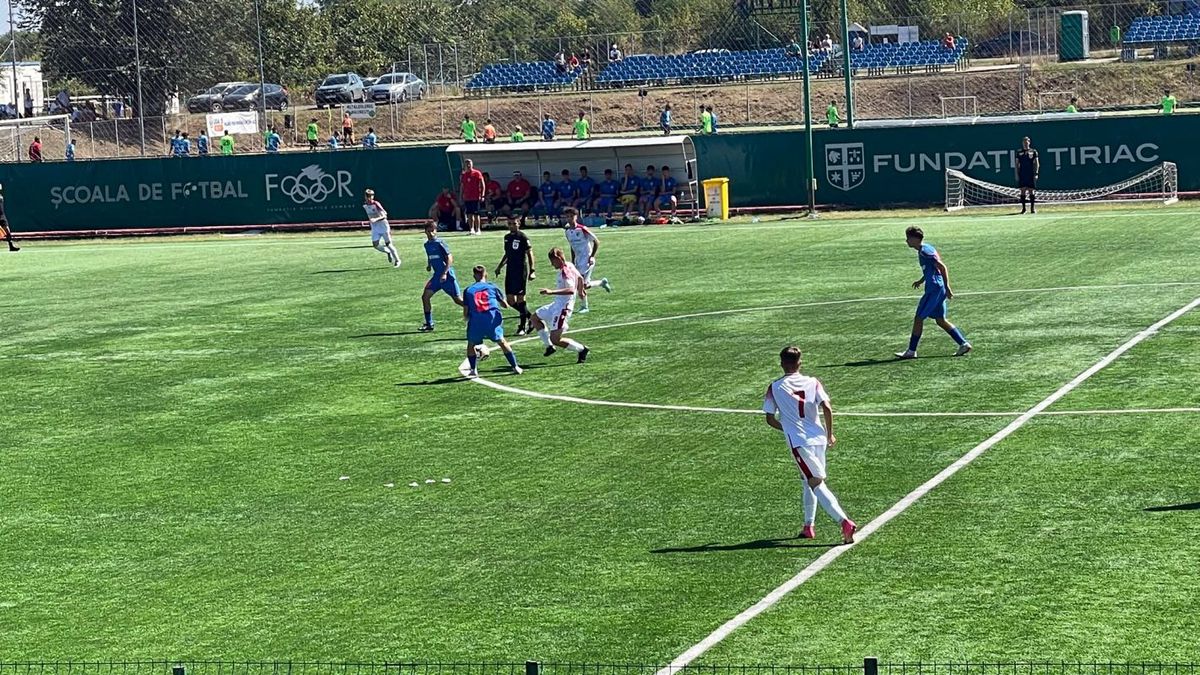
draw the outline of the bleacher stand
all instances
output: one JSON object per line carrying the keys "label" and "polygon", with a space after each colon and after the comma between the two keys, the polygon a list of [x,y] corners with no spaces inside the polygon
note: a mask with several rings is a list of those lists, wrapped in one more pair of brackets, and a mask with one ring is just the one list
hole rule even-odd
{"label": "bleacher stand", "polygon": [[1122,40],[1122,45],[1149,45],[1179,42],[1192,43],[1200,40],[1200,13],[1192,13],[1163,16],[1144,16],[1134,19]]}
{"label": "bleacher stand", "polygon": [[883,75],[889,68],[898,73],[910,73],[919,68],[924,68],[926,72],[937,72],[946,67],[961,68],[965,63],[965,57],[968,47],[968,41],[962,37],[956,37],[952,49],[948,48],[939,40],[912,42],[873,44],[866,45],[862,51],[851,51],[851,66],[856,71],[865,69],[869,75]]}
{"label": "bleacher stand", "polygon": [[[597,84],[604,86],[617,86],[648,83],[680,83],[725,81],[739,79],[762,79],[799,76],[803,71],[803,60],[787,56],[785,49],[781,47],[772,49],[735,51],[718,51],[661,56],[655,55],[634,55],[609,65],[596,78]],[[825,53],[810,54],[811,72],[815,72],[829,55]]]}
{"label": "bleacher stand", "polygon": [[490,90],[497,91],[529,91],[539,89],[563,89],[573,84],[580,74],[580,69],[569,69],[564,73],[558,72],[553,61],[529,62],[494,64],[485,66],[480,73],[469,80],[466,85],[467,91],[477,93]]}

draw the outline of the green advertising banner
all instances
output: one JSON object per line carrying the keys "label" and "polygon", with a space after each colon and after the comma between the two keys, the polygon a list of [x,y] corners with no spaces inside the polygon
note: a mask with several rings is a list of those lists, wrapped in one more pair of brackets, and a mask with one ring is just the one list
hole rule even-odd
{"label": "green advertising banner", "polygon": [[[17,231],[62,231],[337,223],[362,220],[361,191],[372,186],[393,219],[422,219],[440,188],[455,181],[447,164],[444,145],[388,149],[223,157],[161,158],[0,165],[8,216]],[[1090,188],[1117,182],[1165,160],[1178,163],[1180,192],[1200,190],[1200,115],[1069,119],[1031,122],[821,131],[814,136],[819,203],[871,208],[895,204],[936,205],[944,202],[944,170],[957,168],[976,178],[1010,185],[1013,180],[1013,160],[1022,136],[1030,136],[1041,157],[1040,187],[1048,189]],[[804,204],[804,136],[798,131],[719,134],[695,138],[701,178],[728,177],[733,206],[783,206]]]}

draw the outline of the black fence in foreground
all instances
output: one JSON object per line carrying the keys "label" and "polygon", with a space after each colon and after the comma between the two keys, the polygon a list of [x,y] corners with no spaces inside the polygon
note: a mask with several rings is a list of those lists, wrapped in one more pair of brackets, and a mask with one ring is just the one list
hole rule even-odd
{"label": "black fence in foreground", "polygon": [[545,663],[534,661],[519,663],[345,662],[289,661],[233,661],[206,660],[19,662],[0,662],[0,675],[655,675],[659,674],[698,675],[1200,675],[1200,664],[1138,663],[1077,663],[1061,662],[960,663],[882,662],[869,656],[860,663],[824,666],[789,665],[692,665],[685,667],[644,664]]}

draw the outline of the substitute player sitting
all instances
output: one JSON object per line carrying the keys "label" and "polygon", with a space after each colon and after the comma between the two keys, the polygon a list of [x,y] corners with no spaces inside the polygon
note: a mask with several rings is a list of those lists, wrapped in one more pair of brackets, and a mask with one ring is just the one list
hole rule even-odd
{"label": "substitute player sitting", "polygon": [[656,172],[657,170],[654,165],[648,165],[645,176],[640,179],[640,188],[639,213],[644,218],[649,218],[651,209],[654,207],[660,185],[659,179]]}
{"label": "substitute player sitting", "polygon": [[918,251],[918,260],[924,276],[912,284],[914,289],[925,285],[925,292],[918,305],[907,351],[895,354],[898,359],[917,359],[917,349],[923,330],[924,319],[933,318],[939,326],[951,336],[959,346],[954,356],[963,356],[971,351],[972,347],[960,330],[946,319],[947,301],[954,297],[950,285],[948,270],[934,247],[923,242],[923,231],[917,227],[909,227],[906,231],[906,244]]}
{"label": "substitute player sitting", "polygon": [[[582,276],[587,290],[599,286],[607,292],[611,292],[611,286],[607,278],[603,278],[598,281],[591,281],[591,275],[594,269],[599,245],[598,239],[592,231],[582,224],[579,219],[579,212],[573,208],[565,209],[566,223],[564,232],[570,248],[572,263]],[[589,309],[588,300],[585,295],[580,313],[588,313]]]}
{"label": "substitute player sitting", "polygon": [[386,254],[389,262],[396,268],[400,267],[401,262],[398,253],[393,244],[391,236],[390,226],[385,208],[375,199],[375,192],[369,188],[364,191],[364,209],[368,216],[372,240],[372,247]]}
{"label": "substitute player sitting", "polygon": [[443,230],[452,231],[461,226],[462,220],[462,213],[455,196],[450,187],[444,187],[437,197],[429,212],[429,219],[435,221]]}
{"label": "substitute player sitting", "polygon": [[620,181],[619,199],[624,208],[623,218],[628,219],[633,211],[635,211],[639,200],[639,194],[641,186],[641,182],[639,178],[635,173],[631,164],[624,165],[624,173]]}
{"label": "substitute player sitting", "polygon": [[614,208],[618,201],[620,190],[620,183],[614,179],[612,170],[607,168],[604,172],[604,180],[599,183],[596,187],[597,198],[596,198],[593,212],[597,214],[604,214],[607,219],[612,219]]}
{"label": "substitute player sitting", "polygon": [[427,255],[427,268],[432,274],[423,291],[422,302],[424,313],[424,322],[418,330],[422,332],[430,332],[434,330],[431,306],[431,299],[437,292],[442,291],[451,297],[456,304],[462,305],[460,289],[453,268],[453,257],[446,244],[438,235],[437,224],[429,221],[424,229],[427,239],[423,246]]}
{"label": "substitute player sitting", "polygon": [[576,297],[586,297],[586,287],[576,268],[571,263],[566,261],[562,248],[554,247],[547,254],[553,267],[559,271],[557,289],[540,289],[540,295],[555,296],[552,302],[539,308],[532,318],[533,326],[546,347],[544,356],[552,356],[556,351],[557,346],[578,354],[577,363],[585,362],[590,351],[586,346],[563,336],[568,327],[568,322],[574,307]]}
{"label": "substitute player sitting", "polygon": [[655,217],[661,217],[664,210],[669,210],[669,217],[673,220],[677,217],[679,183],[671,174],[669,166],[664,165],[661,170],[658,188],[658,194],[654,201],[655,206],[654,211]]}
{"label": "substitute player sitting", "polygon": [[505,279],[505,290],[507,303],[519,312],[520,321],[516,336],[524,336],[528,331],[530,316],[526,300],[527,281],[535,278],[534,259],[529,238],[520,230],[519,225],[514,216],[510,215],[508,219],[508,232],[503,239],[504,251],[495,271],[496,277],[500,275],[501,270],[507,268]]}
{"label": "substitute player sitting", "polygon": [[[789,346],[780,351],[780,364],[785,376],[775,380],[767,387],[762,407],[767,425],[783,433],[796,463],[805,480],[803,491],[804,524],[800,537],[815,538],[814,525],[817,503],[841,526],[843,543],[853,543],[857,525],[847,517],[838,500],[826,483],[826,449],[836,444],[831,407],[827,394],[818,380],[799,373],[802,357],[800,348]],[[823,427],[818,412],[824,423]]]}
{"label": "substitute player sitting", "polygon": [[498,287],[487,281],[485,267],[477,266],[473,268],[475,282],[464,291],[462,302],[464,314],[464,318],[467,322],[467,356],[469,367],[468,377],[478,377],[477,367],[478,355],[477,347],[485,340],[490,340],[499,345],[514,373],[519,375],[523,372],[519,365],[511,347],[503,336],[503,317],[500,310],[508,307]]}
{"label": "substitute player sitting", "polygon": [[1026,202],[1028,198],[1030,213],[1036,213],[1036,184],[1040,170],[1040,161],[1037,151],[1031,147],[1031,140],[1028,136],[1022,138],[1022,149],[1016,154],[1016,175],[1022,208],[1021,214],[1026,213]]}

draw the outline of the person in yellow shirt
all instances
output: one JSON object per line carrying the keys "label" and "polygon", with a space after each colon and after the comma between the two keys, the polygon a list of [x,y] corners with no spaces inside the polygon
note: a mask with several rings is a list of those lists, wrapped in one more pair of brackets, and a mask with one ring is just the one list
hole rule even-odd
{"label": "person in yellow shirt", "polygon": [[580,111],[577,119],[574,124],[574,135],[577,140],[587,140],[590,136],[590,122],[586,119],[584,111]]}

